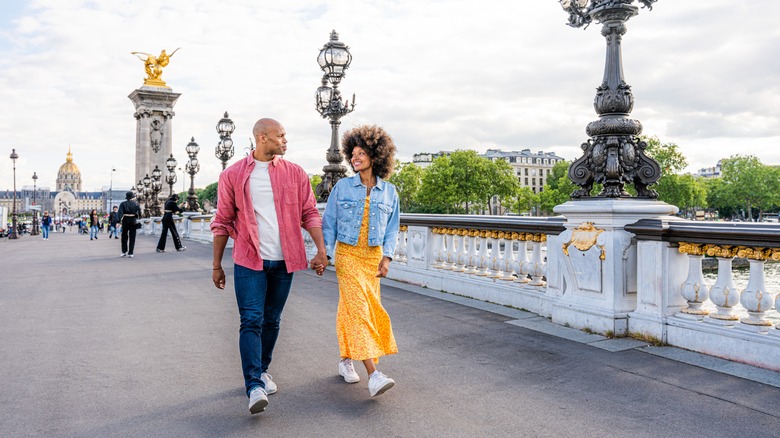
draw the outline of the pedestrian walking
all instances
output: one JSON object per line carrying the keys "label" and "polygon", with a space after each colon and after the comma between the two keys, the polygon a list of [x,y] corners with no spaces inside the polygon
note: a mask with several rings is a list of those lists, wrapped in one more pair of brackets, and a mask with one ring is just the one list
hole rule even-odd
{"label": "pedestrian walking", "polygon": [[335,266],[339,289],[336,328],[341,358],[337,370],[347,383],[356,383],[361,379],[354,368],[353,361],[362,361],[369,376],[368,387],[372,397],[382,394],[394,385],[395,381],[376,369],[379,356],[398,353],[389,316],[380,301],[380,279],[386,277],[397,243],[400,220],[399,203],[396,187],[385,180],[392,172],[396,149],[391,137],[379,126],[362,126],[345,133],[342,142],[342,151],[356,174],[338,181],[330,193],[323,217],[323,232],[328,256],[333,257],[335,244]]}
{"label": "pedestrian walking", "polygon": [[99,218],[96,210],[92,209],[89,215],[89,230],[90,240],[96,239],[97,241],[99,229]]}
{"label": "pedestrian walking", "polygon": [[233,237],[234,287],[240,318],[239,346],[246,392],[249,399],[249,411],[253,414],[264,411],[268,403],[267,395],[275,393],[278,387],[267,372],[271,362],[273,350],[279,334],[282,312],[290,291],[294,272],[307,268],[307,259],[301,227],[307,230],[319,251],[308,266],[324,268],[328,263],[322,234],[321,221],[307,174],[301,167],[282,158],[287,148],[286,132],[281,124],[273,119],[264,118],[257,121],[252,131],[256,146],[252,154],[229,167],[220,174],[218,186],[218,207],[211,226],[214,235],[212,281],[217,288],[225,289],[225,273],[221,264],[228,237]]}
{"label": "pedestrian walking", "polygon": [[118,215],[120,218],[122,226],[121,241],[121,246],[122,252],[121,257],[127,256],[131,258],[134,257],[134,250],[137,226],[141,224],[136,221],[141,216],[141,210],[139,204],[134,201],[135,195],[131,190],[126,193],[126,201],[122,202],[118,209]]}
{"label": "pedestrian walking", "polygon": [[43,215],[41,219],[41,224],[42,236],[43,240],[48,240],[49,235],[50,227],[52,223],[52,219],[48,211],[44,211]]}
{"label": "pedestrian walking", "polygon": [[162,220],[162,229],[156,250],[159,254],[165,252],[165,248],[167,239],[169,229],[176,251],[183,251],[187,248],[182,245],[176,225],[173,219],[173,214],[184,210],[177,203],[179,198],[178,194],[172,194],[166,202],[164,206],[164,214]]}
{"label": "pedestrian walking", "polygon": [[120,217],[118,214],[118,207],[114,206],[111,213],[109,213],[109,234],[108,238],[110,239],[112,236],[116,239],[118,239],[118,226],[120,222]]}

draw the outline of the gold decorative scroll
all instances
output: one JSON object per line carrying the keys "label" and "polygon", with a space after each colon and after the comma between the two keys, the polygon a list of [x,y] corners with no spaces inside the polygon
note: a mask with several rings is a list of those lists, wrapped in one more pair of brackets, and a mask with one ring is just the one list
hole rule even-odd
{"label": "gold decorative scroll", "polygon": [[518,241],[547,242],[547,235],[543,233],[534,233],[514,232],[494,230],[486,230],[459,228],[433,227],[431,228],[433,234],[462,236],[501,239]]}
{"label": "gold decorative scroll", "polygon": [[596,244],[598,236],[605,230],[595,228],[592,222],[584,222],[578,227],[572,230],[570,240],[563,244],[562,248],[565,255],[569,256],[568,247],[572,245],[580,251],[587,251],[595,245],[601,249],[600,260],[606,260],[606,252],[604,246]]}
{"label": "gold decorative scroll", "polygon": [[709,244],[701,244],[684,242],[679,242],[678,252],[690,255],[703,255],[713,257],[729,258],[732,257],[744,258],[763,261],[768,260],[780,261],[780,248],[753,247]]}

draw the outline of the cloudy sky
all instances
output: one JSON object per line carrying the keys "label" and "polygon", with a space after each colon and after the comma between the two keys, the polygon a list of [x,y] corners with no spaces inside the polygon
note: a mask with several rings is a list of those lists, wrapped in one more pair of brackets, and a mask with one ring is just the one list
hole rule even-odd
{"label": "cloudy sky", "polygon": [[[31,185],[33,171],[40,177],[37,184],[54,188],[57,171],[70,146],[87,190],[108,186],[113,173],[114,187],[130,187],[134,178],[135,120],[129,94],[143,84],[144,66],[130,51],[155,53],[180,47],[162,77],[179,94],[173,121],[174,155],[183,165],[186,145],[192,136],[201,145],[201,171],[196,177],[196,187],[216,181],[221,167],[213,152],[219,138],[214,127],[226,110],[235,122],[236,160],[244,155],[255,120],[273,116],[285,125],[289,139],[287,158],[302,165],[309,173],[321,173],[331,129],[314,109],[314,94],[322,75],[315,58],[334,28],[353,53],[353,62],[340,87],[345,95],[357,94],[357,109],[342,120],[342,130],[365,123],[382,124],[395,139],[401,160],[410,161],[414,153],[461,149],[545,150],[571,160],[579,156],[585,125],[596,118],[592,105],[595,89],[602,80],[605,42],[598,24],[584,30],[567,27],[565,15],[556,0],[329,0],[165,0],[0,0],[0,189],[12,188],[11,148],[17,150],[17,185]],[[630,21],[623,43],[625,77],[635,93],[633,117],[644,123],[644,133],[679,145],[693,172],[736,153],[757,155],[766,164],[780,164],[780,1],[660,0],[651,12],[644,9]]]}

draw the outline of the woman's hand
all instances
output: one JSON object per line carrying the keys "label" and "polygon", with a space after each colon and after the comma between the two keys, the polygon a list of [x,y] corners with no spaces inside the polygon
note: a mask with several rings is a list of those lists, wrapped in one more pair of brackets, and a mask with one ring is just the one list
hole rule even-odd
{"label": "woman's hand", "polygon": [[381,278],[386,277],[389,271],[389,267],[391,260],[388,256],[384,256],[380,262],[378,268],[378,272],[376,276],[377,277]]}

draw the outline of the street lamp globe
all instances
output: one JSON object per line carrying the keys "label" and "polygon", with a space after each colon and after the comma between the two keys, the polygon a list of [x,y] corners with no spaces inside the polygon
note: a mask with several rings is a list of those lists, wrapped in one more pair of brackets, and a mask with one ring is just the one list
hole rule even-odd
{"label": "street lamp globe", "polygon": [[317,89],[315,96],[316,107],[319,113],[324,115],[327,111],[330,106],[333,95],[333,88],[327,85],[327,75],[324,75],[322,82],[322,86]]}
{"label": "street lamp globe", "polygon": [[170,154],[170,156],[166,161],[166,168],[170,171],[168,172],[173,172],[175,169],[178,163],[176,159],[174,158],[172,154]]}
{"label": "street lamp globe", "polygon": [[219,120],[219,121],[216,127],[217,131],[221,137],[229,136],[233,133],[235,129],[235,125],[229,117],[228,112],[226,111],[223,118]]}
{"label": "street lamp globe", "polygon": [[319,65],[333,83],[336,84],[344,77],[345,71],[350,65],[352,60],[352,56],[346,45],[338,40],[338,34],[334,29],[330,35],[330,41],[323,46],[317,59]]}
{"label": "street lamp globe", "polygon": [[152,178],[155,180],[160,180],[162,173],[162,172],[156,164],[155,167],[153,171],[152,172]]}
{"label": "street lamp globe", "polygon": [[190,142],[187,145],[185,149],[186,149],[187,154],[191,157],[197,155],[200,149],[199,145],[194,141],[194,137],[192,137]]}

